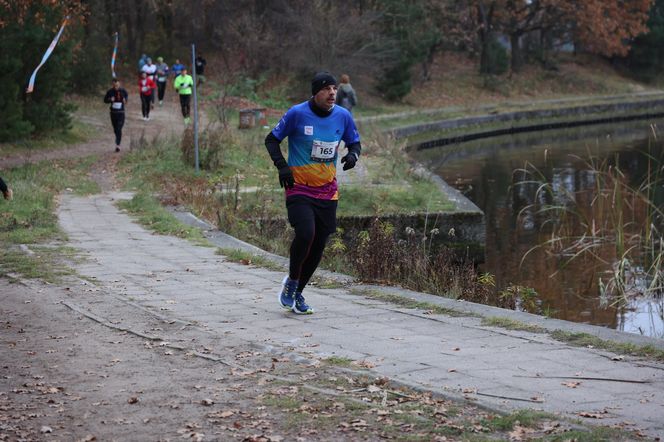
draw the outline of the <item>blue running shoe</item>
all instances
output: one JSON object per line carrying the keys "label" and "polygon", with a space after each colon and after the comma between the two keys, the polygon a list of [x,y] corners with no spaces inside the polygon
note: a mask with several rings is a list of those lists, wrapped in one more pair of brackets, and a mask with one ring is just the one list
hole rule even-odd
{"label": "blue running shoe", "polygon": [[295,293],[297,289],[298,285],[298,280],[291,280],[287,275],[282,282],[282,288],[278,294],[279,302],[282,308],[289,310],[293,308],[295,300]]}
{"label": "blue running shoe", "polygon": [[292,307],[292,311],[297,314],[303,314],[301,315],[310,314],[314,313],[314,309],[307,305],[304,297],[301,292],[296,292],[294,297],[295,301]]}

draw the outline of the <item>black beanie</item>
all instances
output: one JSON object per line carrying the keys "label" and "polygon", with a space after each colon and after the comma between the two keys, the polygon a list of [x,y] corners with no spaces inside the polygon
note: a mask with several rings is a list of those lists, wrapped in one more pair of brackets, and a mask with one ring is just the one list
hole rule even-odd
{"label": "black beanie", "polygon": [[316,95],[320,90],[326,87],[331,84],[337,85],[337,80],[333,75],[328,72],[318,72],[314,77],[312,81],[312,95]]}

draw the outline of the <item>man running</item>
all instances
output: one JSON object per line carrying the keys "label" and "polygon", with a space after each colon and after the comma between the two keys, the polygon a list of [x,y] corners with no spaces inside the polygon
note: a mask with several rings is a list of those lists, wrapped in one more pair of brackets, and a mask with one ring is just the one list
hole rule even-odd
{"label": "man running", "polygon": [[[340,141],[344,141],[349,152],[341,159],[344,171],[353,168],[361,152],[360,137],[352,117],[346,109],[336,105],[337,81],[330,73],[320,72],[312,79],[312,97],[307,101],[291,107],[265,139],[265,144],[272,160],[278,170],[280,185],[285,188],[288,219],[296,234],[290,248],[289,274],[284,278],[279,295],[280,306],[297,314],[311,314],[315,311],[307,305],[302,293],[321,260],[327,239],[336,229],[336,214],[338,195],[336,175],[336,163]],[[280,147],[281,141],[288,136],[288,161],[284,160]]]}
{"label": "man running", "polygon": [[190,115],[190,102],[193,85],[193,78],[187,74],[187,67],[182,67],[181,73],[175,78],[174,87],[179,95],[182,114],[184,118],[184,124],[187,125],[190,123],[189,113]]}
{"label": "man running", "polygon": [[9,200],[13,199],[13,193],[11,187],[10,189],[1,177],[0,178],[0,192],[2,192],[4,199]]}
{"label": "man running", "polygon": [[179,76],[183,68],[185,68],[185,66],[181,63],[179,59],[176,59],[174,64],[172,66],[172,70],[174,74],[176,77]]}
{"label": "man running", "polygon": [[138,82],[139,89],[142,107],[142,113],[144,121],[149,121],[150,119],[149,113],[150,114],[152,98],[153,92],[156,87],[155,83],[148,77],[145,71],[143,71],[140,78]]}
{"label": "man running", "polygon": [[167,84],[169,69],[168,65],[164,62],[162,57],[158,57],[157,60],[157,73],[156,71],[157,80],[158,94],[159,106],[163,106],[163,101]]}
{"label": "man running", "polygon": [[122,130],[125,120],[125,108],[128,98],[128,92],[123,88],[121,88],[120,82],[116,77],[112,81],[112,88],[108,90],[104,98],[104,103],[110,103],[110,116],[115,135],[115,152],[119,152],[121,143],[122,134]]}

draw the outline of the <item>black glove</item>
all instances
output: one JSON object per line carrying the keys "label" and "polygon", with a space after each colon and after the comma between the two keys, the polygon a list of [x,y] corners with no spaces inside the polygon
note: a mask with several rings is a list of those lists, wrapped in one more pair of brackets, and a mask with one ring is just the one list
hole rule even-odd
{"label": "black glove", "polygon": [[279,178],[280,184],[282,188],[290,189],[294,187],[295,184],[293,175],[291,169],[286,165],[278,169],[279,174]]}
{"label": "black glove", "polygon": [[343,170],[347,170],[351,169],[355,167],[357,161],[357,157],[355,153],[348,153],[348,154],[341,158],[341,163],[344,163]]}

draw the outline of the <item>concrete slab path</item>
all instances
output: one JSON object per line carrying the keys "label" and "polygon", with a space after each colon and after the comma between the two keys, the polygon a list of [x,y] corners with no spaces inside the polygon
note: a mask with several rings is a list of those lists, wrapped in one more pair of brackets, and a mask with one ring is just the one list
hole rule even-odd
{"label": "concrete slab path", "polygon": [[[617,359],[614,354],[596,349],[573,347],[552,339],[549,335],[483,326],[479,317],[438,315],[360,296],[345,289],[309,289],[304,295],[317,312],[311,316],[298,316],[282,310],[277,304],[277,293],[284,273],[229,262],[212,247],[197,246],[185,240],[153,234],[137,224],[114,205],[117,199],[128,198],[128,194],[112,193],[83,197],[64,195],[59,212],[60,222],[72,245],[87,258],[74,265],[80,275],[94,280],[100,289],[146,311],[198,326],[223,340],[225,336],[267,350],[300,355],[312,359],[336,356],[365,362],[377,375],[450,396],[464,397],[492,408],[507,410],[526,407],[592,420],[604,425],[622,425],[629,429],[639,428],[651,437],[664,437],[664,364],[627,357]],[[85,307],[101,318],[112,315],[107,306],[99,303]]]}

